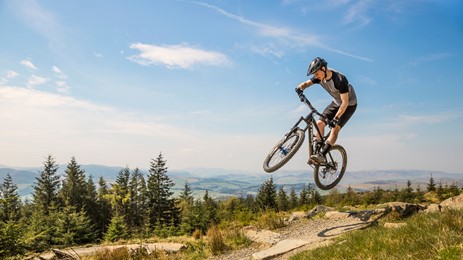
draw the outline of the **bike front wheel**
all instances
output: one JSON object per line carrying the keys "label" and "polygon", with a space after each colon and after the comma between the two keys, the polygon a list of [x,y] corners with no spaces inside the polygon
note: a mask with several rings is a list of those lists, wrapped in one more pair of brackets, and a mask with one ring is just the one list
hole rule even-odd
{"label": "bike front wheel", "polygon": [[314,180],[316,184],[320,189],[324,190],[328,190],[333,188],[339,183],[343,176],[346,169],[347,163],[347,154],[344,148],[338,145],[333,145],[330,149],[326,156],[326,163],[318,165],[315,165],[314,172]]}
{"label": "bike front wheel", "polygon": [[264,161],[263,168],[266,172],[273,172],[279,169],[291,159],[295,154],[301,146],[305,137],[303,129],[298,128],[288,134],[277,143],[268,154]]}

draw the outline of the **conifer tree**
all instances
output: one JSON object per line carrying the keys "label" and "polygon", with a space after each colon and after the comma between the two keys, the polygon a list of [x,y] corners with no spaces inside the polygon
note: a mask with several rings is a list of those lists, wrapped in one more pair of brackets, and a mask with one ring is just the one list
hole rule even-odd
{"label": "conifer tree", "polygon": [[101,175],[98,183],[97,200],[96,200],[98,211],[98,217],[96,222],[96,226],[98,231],[97,237],[100,238],[105,234],[108,226],[111,220],[111,207],[109,191],[108,187],[104,179]]}
{"label": "conifer tree", "polygon": [[192,197],[193,192],[189,184],[188,185],[188,181],[185,181],[184,187],[181,192],[179,196],[179,199],[188,203],[188,204],[192,204],[193,202],[193,195]]}
{"label": "conifer tree", "polygon": [[0,258],[3,259],[9,259],[8,258],[24,252],[25,248],[23,241],[24,226],[19,221],[20,217],[21,203],[19,195],[17,191],[17,185],[13,183],[12,176],[8,173],[0,187]]}
{"label": "conifer tree", "polygon": [[[89,219],[91,223],[94,227],[98,227],[99,220],[100,216],[100,210],[98,206],[97,199],[98,197],[95,184],[93,181],[93,177],[90,175],[88,179],[85,184],[86,185],[86,189],[84,201],[84,211]],[[96,233],[99,234],[99,232]]]}
{"label": "conifer tree", "polygon": [[58,167],[53,157],[49,155],[44,163],[44,169],[40,172],[40,176],[36,178],[36,182],[34,186],[34,190],[33,197],[35,206],[40,210],[42,215],[49,215],[58,204],[58,193],[60,186],[60,177],[57,173]]}
{"label": "conifer tree", "polygon": [[437,194],[439,200],[442,201],[444,198],[444,189],[441,182],[440,182],[436,190]]}
{"label": "conifer tree", "polygon": [[146,211],[146,183],[142,173],[137,167],[135,170],[133,170],[129,185],[130,193],[130,207],[129,211],[130,227],[132,229],[139,229],[143,227],[145,223]]}
{"label": "conifer tree", "polygon": [[349,185],[346,192],[346,199],[345,199],[349,206],[350,205],[354,206],[357,205],[359,202],[358,196],[357,194],[351,186]]}
{"label": "conifer tree", "polygon": [[202,216],[205,220],[206,225],[209,226],[212,224],[216,224],[218,223],[217,212],[218,206],[216,202],[210,196],[208,190],[206,190],[205,194],[203,197],[203,214]]}
{"label": "conifer tree", "polygon": [[428,186],[427,187],[427,191],[430,192],[435,191],[436,189],[436,185],[432,176],[432,172],[431,175]]}
{"label": "conifer tree", "polygon": [[295,209],[298,205],[298,199],[297,194],[294,187],[291,187],[291,189],[289,195],[289,209]]}
{"label": "conifer tree", "polygon": [[457,182],[454,182],[450,185],[449,190],[450,196],[458,196],[460,193],[460,188],[459,190]]}
{"label": "conifer tree", "polygon": [[74,207],[79,212],[83,211],[87,196],[87,187],[85,177],[85,172],[77,162],[75,158],[76,157],[72,157],[66,168],[63,182],[60,194],[66,206],[70,206]]}
{"label": "conifer tree", "polygon": [[299,194],[299,200],[298,198],[299,204],[299,206],[304,206],[309,204],[309,196],[310,196],[308,188],[310,186],[305,186],[305,184]]}
{"label": "conifer tree", "polygon": [[9,221],[15,221],[19,220],[20,216],[20,211],[21,203],[19,195],[17,189],[17,185],[13,183],[12,176],[8,173],[0,187],[0,221],[8,222]]}
{"label": "conifer tree", "polygon": [[279,211],[285,211],[289,210],[289,200],[288,196],[284,190],[285,189],[281,186],[279,190],[278,189],[277,198],[277,207]]}
{"label": "conifer tree", "polygon": [[424,201],[424,193],[425,192],[421,191],[420,185],[418,185],[418,186],[415,193],[415,203],[420,203]]}
{"label": "conifer tree", "polygon": [[167,171],[166,162],[163,158],[162,153],[160,153],[157,158],[152,160],[150,166],[147,184],[147,199],[149,215],[149,223],[152,228],[171,225],[173,222],[178,224],[178,215],[174,204],[174,200],[172,197],[173,193],[170,189],[175,185],[167,175]]}
{"label": "conifer tree", "polygon": [[309,202],[310,205],[318,205],[322,204],[323,200],[322,196],[320,194],[316,188],[315,189],[314,185],[309,183],[309,192],[310,190],[309,197],[310,197]]}
{"label": "conifer tree", "polygon": [[179,196],[179,200],[177,202],[179,211],[181,214],[183,223],[186,218],[189,218],[194,201],[194,199],[192,195],[193,192],[187,181],[185,181],[184,187],[181,192]]}
{"label": "conifer tree", "polygon": [[407,182],[407,187],[402,190],[401,193],[401,198],[403,202],[413,202],[414,198],[413,189],[411,186],[411,182],[409,179]]}
{"label": "conifer tree", "polygon": [[111,202],[114,213],[114,215],[121,216],[126,220],[126,223],[129,223],[128,218],[128,212],[130,200],[130,191],[129,187],[130,173],[130,169],[127,167],[118,172],[115,183],[111,186],[110,192],[112,197]]}
{"label": "conifer tree", "polygon": [[264,210],[274,209],[275,210],[277,209],[276,198],[276,186],[273,181],[273,177],[269,177],[271,178],[267,180],[259,187],[258,192],[256,197],[256,201],[260,208]]}

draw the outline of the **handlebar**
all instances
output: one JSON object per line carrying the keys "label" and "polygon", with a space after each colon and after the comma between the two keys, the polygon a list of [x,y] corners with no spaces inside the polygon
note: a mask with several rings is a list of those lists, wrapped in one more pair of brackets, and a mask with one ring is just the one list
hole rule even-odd
{"label": "handlebar", "polygon": [[296,91],[296,92],[298,95],[300,99],[300,101],[304,103],[309,107],[312,112],[322,117],[325,117],[322,114],[317,111],[306,97],[303,93],[302,91]]}

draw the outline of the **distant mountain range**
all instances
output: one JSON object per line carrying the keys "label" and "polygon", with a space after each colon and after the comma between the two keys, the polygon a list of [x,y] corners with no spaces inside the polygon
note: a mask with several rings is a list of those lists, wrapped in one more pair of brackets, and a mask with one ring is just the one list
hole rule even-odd
{"label": "distant mountain range", "polygon": [[[249,194],[255,194],[264,181],[272,177],[277,187],[283,186],[287,192],[292,188],[299,192],[303,186],[314,182],[312,169],[305,171],[297,171],[281,170],[270,174],[262,172],[252,172],[205,168],[192,168],[181,170],[168,170],[168,175],[176,185],[172,189],[176,195],[182,190],[187,181],[197,197],[202,196],[207,189],[214,198],[235,195],[239,196]],[[367,190],[378,186],[385,189],[403,188],[409,179],[415,189],[419,184],[421,189],[426,189],[432,173],[435,183],[450,184],[456,182],[460,188],[463,184],[463,173],[450,173],[438,171],[416,170],[372,170],[370,171],[347,171],[337,189],[343,191],[349,186],[357,190]],[[22,197],[29,197],[33,191],[33,186],[42,168],[16,168],[2,167],[0,171],[0,184],[8,173],[12,176],[13,181],[18,187],[18,191]],[[85,171],[87,177],[91,176],[96,184],[101,175],[109,185],[113,183],[117,175],[123,168],[98,165],[80,165]],[[57,173],[63,175],[67,165],[61,165]],[[140,169],[146,176],[149,171]]]}

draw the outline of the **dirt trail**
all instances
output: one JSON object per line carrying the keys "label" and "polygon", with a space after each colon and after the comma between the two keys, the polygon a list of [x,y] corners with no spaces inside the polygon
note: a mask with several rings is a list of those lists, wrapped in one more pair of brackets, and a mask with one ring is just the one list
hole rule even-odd
{"label": "dirt trail", "polygon": [[255,246],[244,249],[232,251],[219,256],[209,258],[212,260],[236,260],[240,259],[244,260],[255,259],[287,259],[291,256],[299,252],[327,245],[332,242],[331,239],[347,232],[366,227],[372,223],[369,221],[364,221],[356,217],[346,217],[328,217],[317,219],[309,219],[305,218],[294,221],[285,227],[275,231],[279,236],[279,242],[275,244],[257,247]]}

